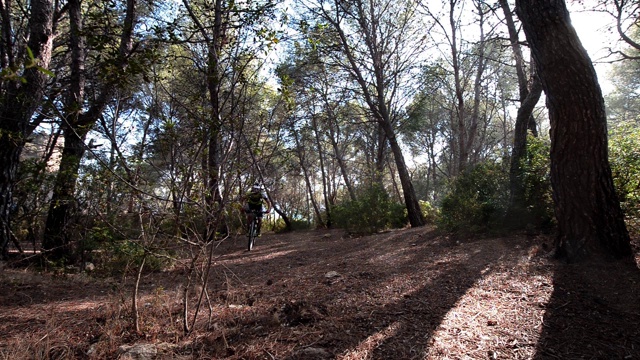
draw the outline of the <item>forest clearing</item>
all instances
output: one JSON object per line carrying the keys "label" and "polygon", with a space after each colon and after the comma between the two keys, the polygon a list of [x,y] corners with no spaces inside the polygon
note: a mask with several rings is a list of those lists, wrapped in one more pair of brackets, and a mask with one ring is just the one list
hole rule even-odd
{"label": "forest clearing", "polygon": [[[208,287],[208,296],[192,332],[186,336],[182,328],[182,291],[186,283],[185,264],[178,262],[168,270],[143,275],[139,294],[140,332],[136,333],[132,323],[131,303],[134,278],[99,277],[99,266],[93,274],[41,274],[31,269],[5,268],[0,274],[0,359],[8,359],[334,359],[640,359],[640,270],[629,263],[613,262],[568,265],[554,260],[549,251],[553,241],[547,236],[457,237],[426,228],[391,231],[364,237],[350,237],[340,230],[322,230],[263,235],[252,252],[246,252],[246,237],[240,236],[222,241],[215,247]],[[636,264],[640,261],[638,238],[633,239]],[[156,355],[138,358],[136,351]]]}
{"label": "forest clearing", "polygon": [[[617,0],[180,0],[0,0],[0,359],[124,359],[640,359],[640,10],[639,1]],[[244,234],[260,234],[254,247]]]}

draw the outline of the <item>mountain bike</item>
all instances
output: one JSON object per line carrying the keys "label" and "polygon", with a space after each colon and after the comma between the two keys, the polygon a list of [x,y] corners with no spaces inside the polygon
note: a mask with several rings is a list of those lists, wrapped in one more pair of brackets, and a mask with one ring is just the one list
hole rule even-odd
{"label": "mountain bike", "polygon": [[264,213],[260,210],[251,210],[247,214],[252,214],[252,219],[249,224],[249,228],[247,236],[248,236],[248,251],[251,251],[254,245],[257,235],[259,218],[260,219]]}

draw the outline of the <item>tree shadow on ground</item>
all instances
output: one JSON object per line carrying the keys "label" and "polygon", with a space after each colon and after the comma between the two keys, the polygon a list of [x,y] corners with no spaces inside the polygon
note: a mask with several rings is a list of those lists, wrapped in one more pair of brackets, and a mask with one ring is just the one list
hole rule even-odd
{"label": "tree shadow on ground", "polygon": [[538,342],[535,359],[640,359],[640,271],[635,263],[625,262],[581,264],[568,264],[556,263],[554,271],[554,289],[550,299],[546,306],[542,332]]}
{"label": "tree shadow on ground", "polygon": [[[329,329],[325,329],[313,346],[329,350],[335,358],[360,358],[366,354],[366,359],[400,359],[425,358],[433,335],[445,317],[467,291],[480,279],[485,275],[492,264],[505,254],[506,248],[502,249],[478,247],[470,256],[478,256],[483,261],[476,261],[472,267],[468,261],[469,252],[465,249],[456,253],[455,248],[451,248],[451,257],[443,258],[434,257],[431,251],[433,246],[446,246],[441,243],[417,248],[404,262],[395,265],[393,270],[388,273],[377,272],[373,266],[370,271],[352,274],[348,281],[354,288],[361,279],[377,289],[369,293],[365,287],[360,295],[349,291],[349,286],[333,288],[328,285],[326,292],[332,294],[322,298],[314,299],[319,303],[329,304],[327,310],[334,322]],[[304,352],[295,352],[288,359],[308,359],[310,354]],[[412,269],[429,273],[412,275]],[[381,292],[379,288],[388,289]],[[425,283],[425,277],[430,280]]]}
{"label": "tree shadow on ground", "polygon": [[[426,284],[414,293],[404,295],[402,300],[384,307],[380,310],[385,316],[383,323],[390,324],[394,322],[397,326],[389,337],[380,340],[371,353],[371,359],[402,359],[425,358],[428,353],[433,335],[449,312],[454,308],[458,302],[475,283],[484,276],[493,263],[497,261],[504,254],[494,249],[479,249],[476,255],[483,257],[483,263],[475,263],[476,267],[472,267],[464,258],[459,261],[446,264],[445,271],[440,272],[432,282]],[[439,354],[443,357],[447,354]]]}

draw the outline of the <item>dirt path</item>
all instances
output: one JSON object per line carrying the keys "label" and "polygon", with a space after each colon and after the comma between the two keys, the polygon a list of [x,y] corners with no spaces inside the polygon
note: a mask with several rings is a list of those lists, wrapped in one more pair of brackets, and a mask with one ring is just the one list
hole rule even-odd
{"label": "dirt path", "polygon": [[[253,251],[246,253],[244,237],[227,240],[218,245],[208,285],[209,300],[204,302],[193,332],[186,337],[182,330],[182,290],[186,281],[185,267],[177,266],[171,271],[144,275],[140,303],[141,333],[134,333],[131,321],[131,279],[97,279],[83,275],[63,276],[40,275],[26,270],[6,269],[0,275],[0,359],[41,358],[98,359],[119,358],[118,348],[124,344],[155,344],[156,358],[173,359],[640,359],[640,272],[637,267],[617,263],[583,266],[558,264],[548,257],[542,237],[519,237],[480,239],[456,239],[425,229],[407,229],[361,238],[349,238],[341,231],[318,231],[262,236]],[[190,307],[192,313],[198,288],[193,286]]]}

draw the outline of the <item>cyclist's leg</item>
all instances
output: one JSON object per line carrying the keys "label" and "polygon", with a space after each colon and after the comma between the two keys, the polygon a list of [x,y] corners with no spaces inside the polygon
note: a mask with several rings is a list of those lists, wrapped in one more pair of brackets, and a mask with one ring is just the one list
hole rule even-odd
{"label": "cyclist's leg", "polygon": [[247,217],[247,234],[250,235],[250,233],[251,225],[254,219],[255,214],[253,212],[249,211],[246,213]]}
{"label": "cyclist's leg", "polygon": [[[258,216],[261,207],[251,206],[253,205],[249,204],[248,209],[248,228],[250,228],[251,223],[254,221],[256,216]],[[256,230],[257,233],[259,233],[259,226]]]}

